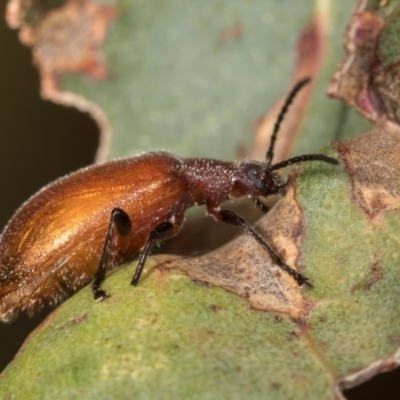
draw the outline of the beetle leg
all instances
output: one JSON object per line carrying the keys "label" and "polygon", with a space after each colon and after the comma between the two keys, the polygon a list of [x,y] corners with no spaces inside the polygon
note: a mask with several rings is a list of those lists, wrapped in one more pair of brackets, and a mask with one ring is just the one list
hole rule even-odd
{"label": "beetle leg", "polygon": [[218,211],[208,210],[212,215],[219,220],[228,224],[242,227],[246,231],[268,252],[273,259],[276,264],[283,270],[293,277],[299,286],[305,285],[308,289],[312,286],[307,278],[302,275],[284,263],[282,261],[275,253],[269,245],[254,231],[252,227],[247,224],[247,222],[232,211],[228,210],[224,210]]}
{"label": "beetle leg", "polygon": [[119,235],[124,236],[130,235],[131,227],[131,222],[129,217],[127,213],[123,210],[119,208],[114,208],[111,213],[111,215],[106,235],[106,237],[101,257],[98,269],[96,273],[95,278],[92,284],[92,290],[95,300],[102,300],[108,296],[106,292],[100,288],[100,284],[105,278],[108,257],[110,250],[112,240],[113,232],[114,224]]}
{"label": "beetle leg", "polygon": [[148,255],[153,241],[162,239],[170,236],[174,231],[174,225],[170,222],[164,222],[159,224],[156,228],[152,230],[143,248],[143,250],[139,258],[138,265],[130,285],[137,286],[145,264]]}

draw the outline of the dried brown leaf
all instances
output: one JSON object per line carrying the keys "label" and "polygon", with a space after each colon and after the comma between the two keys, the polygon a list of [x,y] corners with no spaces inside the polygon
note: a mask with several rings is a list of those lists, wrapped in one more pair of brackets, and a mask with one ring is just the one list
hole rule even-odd
{"label": "dried brown leaf", "polygon": [[332,78],[328,91],[330,96],[342,99],[370,121],[400,138],[399,90],[400,84],[400,56],[396,44],[398,39],[399,25],[399,7],[398,2],[372,2],[365,0],[359,0],[345,32],[344,45],[346,56]]}

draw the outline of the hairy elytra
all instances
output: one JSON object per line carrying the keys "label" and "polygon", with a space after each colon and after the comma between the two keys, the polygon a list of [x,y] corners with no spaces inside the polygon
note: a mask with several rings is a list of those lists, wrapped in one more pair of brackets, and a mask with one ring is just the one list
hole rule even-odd
{"label": "hairy elytra", "polygon": [[226,200],[244,196],[263,197],[281,193],[286,185],[275,171],[301,161],[321,161],[336,165],[338,160],[319,154],[303,155],[272,165],[273,150],[281,122],[296,94],[310,80],[306,78],[298,82],[290,93],[277,119],[265,163],[250,161],[235,163],[212,159],[195,158],[183,159],[164,151],[149,152],[130,158],[107,162],[84,168],[57,180],[42,189],[20,207],[6,226],[0,238],[0,320],[7,322],[12,320],[22,311],[32,314],[46,304],[55,304],[90,281],[95,299],[103,299],[108,296],[100,287],[107,270],[119,265],[129,257],[140,253],[138,266],[131,283],[137,285],[152,244],[175,235],[182,226],[186,209],[194,205],[206,205],[207,212],[218,221],[240,226],[246,231],[266,250],[279,266],[293,277],[299,285],[309,285],[308,279],[283,263],[266,242],[240,217],[230,210],[220,210],[219,205]]}

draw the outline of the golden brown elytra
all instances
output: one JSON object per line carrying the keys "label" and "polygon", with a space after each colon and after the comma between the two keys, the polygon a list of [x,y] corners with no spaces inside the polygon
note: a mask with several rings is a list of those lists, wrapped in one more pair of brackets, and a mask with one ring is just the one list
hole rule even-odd
{"label": "golden brown elytra", "polygon": [[91,166],[59,179],[45,187],[23,204],[5,228],[0,238],[0,319],[7,322],[13,319],[22,311],[32,314],[46,304],[55,304],[93,279],[92,289],[95,299],[104,299],[107,295],[99,286],[104,279],[106,271],[122,263],[127,257],[141,253],[132,284],[137,285],[151,246],[155,242],[176,235],[183,223],[185,210],[194,205],[206,205],[208,213],[218,221],[240,226],[253,236],[274,259],[277,264],[294,278],[299,285],[309,285],[308,279],[282,262],[269,246],[244,220],[231,211],[219,209],[219,205],[226,200],[243,196],[266,196],[281,193],[286,185],[275,171],[289,165],[303,161],[317,160],[333,164],[339,163],[335,159],[317,154],[300,156],[272,165],[273,151],[280,124],[296,93],[308,82],[308,78],[298,82],[289,95],[276,122],[265,163],[255,162],[233,163],[210,159],[182,159],[170,153],[162,151],[145,153],[138,156]]}

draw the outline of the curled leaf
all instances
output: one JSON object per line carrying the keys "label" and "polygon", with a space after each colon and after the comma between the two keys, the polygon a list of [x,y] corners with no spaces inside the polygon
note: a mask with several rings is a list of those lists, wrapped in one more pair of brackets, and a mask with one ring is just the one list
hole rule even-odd
{"label": "curled leaf", "polygon": [[354,106],[356,110],[370,121],[400,138],[400,122],[398,94],[400,83],[400,54],[396,45],[400,29],[399,20],[399,3],[395,1],[375,1],[359,0],[347,27],[344,42],[346,56],[331,80],[328,92],[332,97],[340,98],[350,105]]}

